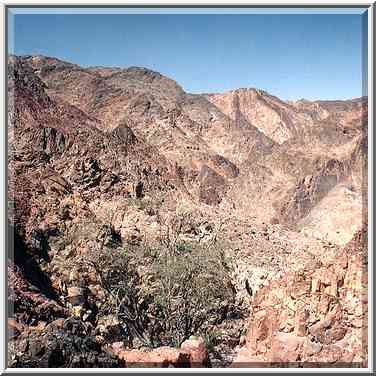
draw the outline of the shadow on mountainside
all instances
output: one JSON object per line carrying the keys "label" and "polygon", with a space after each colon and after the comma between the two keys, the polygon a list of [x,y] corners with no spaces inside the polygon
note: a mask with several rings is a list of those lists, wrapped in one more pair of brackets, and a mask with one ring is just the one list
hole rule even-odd
{"label": "shadow on mountainside", "polygon": [[[31,252],[30,248],[26,245],[21,237],[11,224],[8,224],[8,239],[9,243],[7,249],[8,260],[11,260],[14,264],[20,268],[26,280],[40,290],[40,292],[50,299],[58,301],[59,297],[54,290],[50,279],[41,269]],[[45,247],[42,247],[42,253],[38,255],[45,260],[46,258],[46,251]]]}

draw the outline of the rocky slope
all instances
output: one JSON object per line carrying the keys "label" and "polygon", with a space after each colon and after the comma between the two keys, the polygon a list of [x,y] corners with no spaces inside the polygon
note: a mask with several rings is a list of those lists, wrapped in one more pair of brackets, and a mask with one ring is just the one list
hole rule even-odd
{"label": "rocky slope", "polygon": [[[348,260],[348,256],[338,256],[340,250],[360,229],[365,217],[367,166],[367,98],[348,101],[285,102],[258,89],[240,89],[229,93],[194,95],[186,93],[175,81],[147,69],[135,67],[126,68],[84,67],[44,56],[11,56],[8,62],[8,183],[9,239],[14,240],[9,250],[8,278],[12,308],[9,314],[9,365],[13,367],[119,367],[146,364],[157,366],[228,366],[232,361],[249,315],[271,299],[274,289],[278,287],[278,297],[288,293],[290,283],[303,274],[305,279],[314,280],[314,270],[341,276],[354,267],[346,265],[329,273],[335,260]],[[172,316],[167,321],[158,296],[162,288],[155,280],[166,280],[172,289],[171,264],[183,278],[194,264],[199,279],[186,278],[186,288],[196,300],[192,307],[213,300],[213,306],[195,331],[193,323],[202,314],[199,309],[187,319],[185,332],[171,300],[165,307]],[[258,361],[269,362],[269,342],[264,345],[265,351],[254,350],[248,338],[246,347],[236,357],[254,357]],[[353,332],[347,329],[345,336],[323,345],[312,360],[326,362],[334,341],[341,349],[350,348],[341,340]],[[277,338],[297,345],[297,362],[306,359],[298,350],[306,339],[292,337],[291,325]],[[359,352],[359,332],[349,350],[342,352],[348,361],[352,352],[356,364],[366,361]],[[305,305],[324,291],[305,291]],[[162,264],[166,253],[171,257],[169,267]],[[342,301],[347,299],[341,289],[335,296]],[[270,314],[271,325],[277,325],[279,318]],[[162,327],[159,323],[168,321],[176,327]],[[344,254],[358,242],[357,238],[345,249]],[[187,292],[177,289],[176,300]],[[199,283],[207,277],[205,288]],[[287,314],[282,307],[277,315]],[[209,278],[211,268],[217,271]]]}
{"label": "rocky slope", "polygon": [[278,366],[291,367],[367,367],[368,290],[367,285],[367,229],[365,225],[334,259],[323,264],[315,270],[303,271],[284,275],[259,291],[252,303],[252,309],[245,347],[240,349],[232,367],[274,367]]}

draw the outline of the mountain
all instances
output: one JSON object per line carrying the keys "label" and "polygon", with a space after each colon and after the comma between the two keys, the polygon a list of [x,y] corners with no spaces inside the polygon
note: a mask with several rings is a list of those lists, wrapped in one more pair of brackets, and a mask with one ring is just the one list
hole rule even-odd
{"label": "mountain", "polygon": [[[206,185],[202,180],[214,179],[216,186],[225,187],[220,189],[202,187],[201,198],[208,203],[221,201],[223,192],[231,187],[229,196],[236,206],[248,211],[256,210],[263,219],[294,223],[304,219],[303,223],[309,225],[308,213],[338,184],[349,184],[353,173],[351,158],[363,133],[367,101],[363,98],[347,101],[300,101],[287,103],[263,91],[255,89],[239,89],[228,93],[197,95],[188,94],[173,80],[145,68],[84,68],[52,58],[38,57],[21,57],[47,85],[46,93],[56,101],[64,101],[80,109],[97,121],[97,127],[106,132],[125,122],[136,135],[152,146],[170,161],[187,170],[185,174],[196,176],[195,182],[185,184],[188,192],[194,190],[197,184]],[[341,228],[339,236],[317,232],[320,237],[325,237],[343,244],[350,240],[353,233]],[[356,212],[356,222],[358,227],[361,214],[357,203],[362,195],[357,189],[351,206]],[[315,182],[310,192],[303,192],[302,180]],[[240,173],[240,178],[233,184],[232,180]],[[296,199],[296,194],[305,197]],[[202,169],[210,171],[208,176]],[[253,207],[256,202],[260,207]],[[251,201],[248,196],[255,197]]]}
{"label": "mountain", "polygon": [[[179,346],[192,334],[210,334],[217,330],[223,332],[223,339],[212,344],[211,362],[223,367],[231,364],[241,331],[252,307],[254,294],[286,272],[311,271],[332,261],[361,228],[366,219],[367,143],[367,97],[344,101],[284,101],[264,91],[250,88],[221,93],[189,94],[176,81],[145,68],[82,67],[55,58],[42,56],[10,56],[8,62],[8,201],[10,237],[15,239],[14,250],[9,250],[8,279],[12,286],[10,300],[14,304],[13,331],[20,324],[30,335],[29,346],[41,341],[36,327],[48,326],[56,338],[63,338],[64,346],[56,339],[61,354],[76,354],[69,337],[76,335],[70,325],[57,328],[51,324],[60,319],[75,320],[86,328],[79,336],[86,336],[96,343],[95,358],[89,347],[83,365],[119,364],[112,356],[129,359],[124,349],[111,355],[106,346],[131,337],[128,348],[165,346],[177,342]],[[180,326],[182,321],[177,318],[176,327],[162,327],[155,322],[173,322],[177,310],[165,312],[175,301],[164,306],[155,290],[173,286],[171,280],[181,273],[182,281],[189,267],[183,260],[190,260],[196,272],[184,283],[196,283],[211,275],[204,287],[192,286],[193,309],[217,294],[222,298],[194,331],[197,316],[187,318],[185,332]],[[24,356],[13,355],[11,366],[19,367],[42,364],[37,355],[25,352]],[[129,306],[115,299],[124,290],[138,295],[128,296]],[[12,345],[16,355],[23,337],[16,333]],[[55,364],[46,346],[43,364]],[[192,362],[196,355],[180,350],[179,356]],[[104,281],[106,276],[117,283],[116,294]],[[62,365],[73,360],[67,355],[61,355]],[[168,255],[170,267],[159,265]],[[133,279],[121,282],[120,276]],[[121,263],[124,256],[129,262]]]}

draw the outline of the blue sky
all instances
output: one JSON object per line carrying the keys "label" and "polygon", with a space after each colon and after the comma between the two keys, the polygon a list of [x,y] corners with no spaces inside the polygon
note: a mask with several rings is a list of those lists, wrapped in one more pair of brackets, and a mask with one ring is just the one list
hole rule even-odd
{"label": "blue sky", "polygon": [[160,72],[176,80],[186,91],[195,93],[210,92],[221,92],[242,87],[257,87],[284,99],[344,99],[362,96],[362,64],[362,29],[366,30],[365,17],[359,14],[306,14],[61,14],[16,14],[9,18],[9,51],[18,55],[39,54],[56,57],[85,66],[143,66]]}

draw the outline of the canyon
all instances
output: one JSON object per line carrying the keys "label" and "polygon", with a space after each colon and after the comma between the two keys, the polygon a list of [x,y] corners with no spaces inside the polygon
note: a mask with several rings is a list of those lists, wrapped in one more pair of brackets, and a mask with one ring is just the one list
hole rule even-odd
{"label": "canyon", "polygon": [[8,299],[11,306],[8,315],[8,367],[290,367],[367,366],[367,204],[368,97],[347,100],[285,101],[257,88],[241,88],[225,93],[189,94],[172,79],[145,68],[85,67],[46,56],[10,56],[8,60]]}

